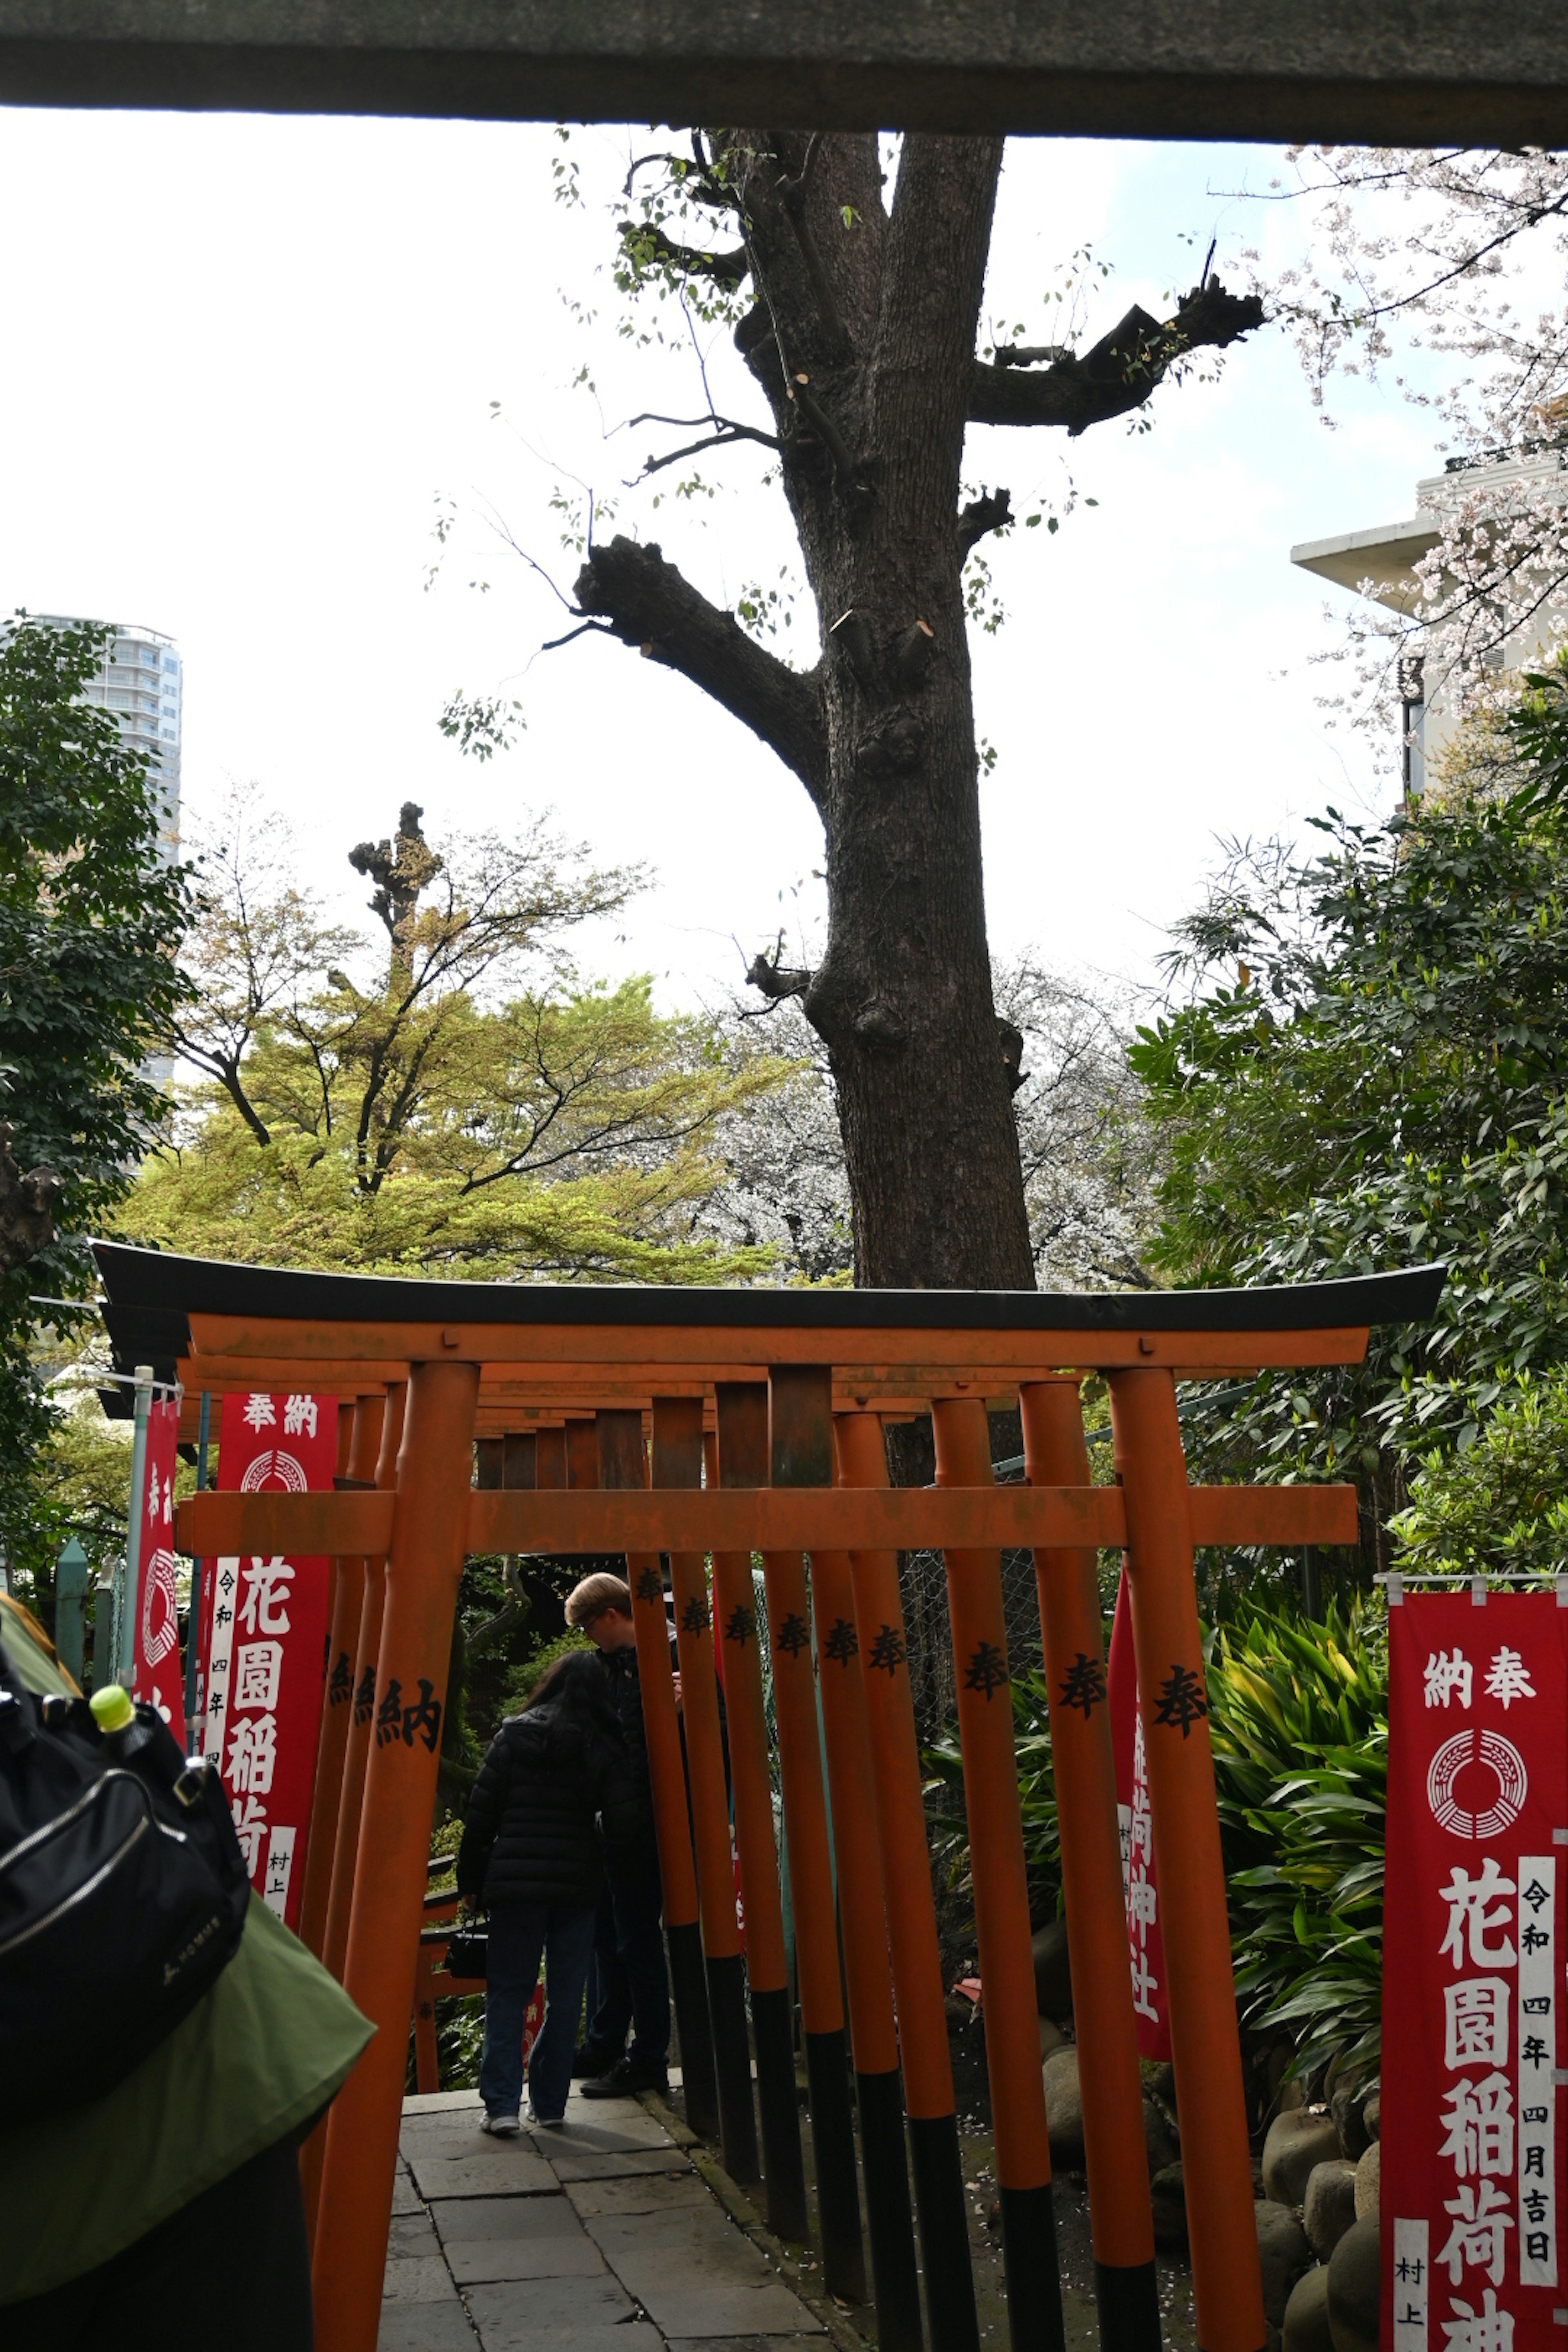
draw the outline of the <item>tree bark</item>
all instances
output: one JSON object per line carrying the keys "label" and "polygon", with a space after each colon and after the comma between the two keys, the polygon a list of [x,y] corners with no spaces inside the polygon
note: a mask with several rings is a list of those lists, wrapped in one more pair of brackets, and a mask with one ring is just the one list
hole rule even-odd
{"label": "tree bark", "polygon": [[808,791],[824,822],[828,904],[826,948],[815,972],[784,972],[759,955],[751,976],[767,995],[798,994],[830,1054],[851,1191],[859,1286],[1029,1289],[1035,1281],[1011,1094],[1018,1079],[1018,1036],[994,1013],[984,910],[976,744],[963,583],[963,564],[978,536],[1009,519],[1005,491],[960,508],[964,432],[970,420],[1057,425],[1072,431],[1139,404],[1194,343],[1231,341],[1262,315],[1209,281],[1164,325],[1136,310],[1082,357],[1047,353],[1048,368],[978,362],[975,345],[1003,142],[992,138],[905,137],[892,208],[886,207],[873,137],[728,132],[708,184],[733,207],[744,247],[707,255],[654,233],[660,261],[731,286],[749,272],[757,299],[735,339],[772,411],[783,478],[821,625],[822,658],[799,675],[756,645],[651,549],[621,538],[591,551],[576,585],[579,606],[645,654],[679,668],[770,744]]}

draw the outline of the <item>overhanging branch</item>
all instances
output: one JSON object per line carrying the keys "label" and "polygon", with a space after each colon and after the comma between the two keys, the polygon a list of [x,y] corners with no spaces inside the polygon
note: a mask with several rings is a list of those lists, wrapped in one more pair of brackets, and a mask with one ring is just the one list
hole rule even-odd
{"label": "overhanging branch", "polygon": [[1018,364],[1023,352],[1014,348],[1005,364],[973,363],[969,415],[972,422],[1001,425],[1058,426],[1073,436],[1142,404],[1175,363],[1199,349],[1222,349],[1265,323],[1261,298],[1232,295],[1214,278],[1190,291],[1173,318],[1161,323],[1135,305],[1111,331],[1084,354],[1063,356],[1040,371]]}
{"label": "overhanging branch", "polygon": [[659,547],[618,537],[593,550],[574,585],[578,605],[584,614],[602,618],[618,639],[684,675],[768,744],[820,805],[825,794],[827,772],[826,730],[817,675],[797,673],[750,639],[731,614],[710,603],[663,557]]}

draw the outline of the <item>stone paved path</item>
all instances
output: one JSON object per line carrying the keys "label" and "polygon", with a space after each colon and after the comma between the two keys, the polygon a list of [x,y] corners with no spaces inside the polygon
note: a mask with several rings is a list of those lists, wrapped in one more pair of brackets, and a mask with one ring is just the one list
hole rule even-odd
{"label": "stone paved path", "polygon": [[478,2094],[461,2091],[405,2100],[377,2352],[828,2352],[826,2336],[815,2316],[726,2212],[662,2125],[633,2100],[584,2102],[574,2088],[562,2128],[498,2142],[479,2133]]}

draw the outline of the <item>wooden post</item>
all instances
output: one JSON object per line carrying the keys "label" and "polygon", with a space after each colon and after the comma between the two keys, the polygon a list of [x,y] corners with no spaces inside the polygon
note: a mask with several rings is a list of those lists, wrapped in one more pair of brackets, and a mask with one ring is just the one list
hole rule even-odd
{"label": "wooden post", "polygon": [[[1160,2352],[1161,2330],[1135,2021],[1133,2011],[1096,1551],[1084,1548],[1035,1552],[1035,1567],[1047,1691],[1101,2342],[1123,2352]],[[1085,1486],[1091,1484],[1077,1379],[1024,1384],[1020,1392],[1026,1478],[1037,1486]]]}
{"label": "wooden post", "polygon": [[[895,1552],[850,1551],[858,1655],[862,1664],[876,1822],[897,2010],[898,2032],[931,2342],[936,2352],[978,2352],[979,2337],[921,1781]],[[884,1487],[889,1484],[882,1424],[878,1414],[860,1411],[834,1418],[837,1482],[847,1486]]]}
{"label": "wooden post", "polygon": [[[362,1598],[342,1775],[321,1957],[330,1972],[342,1982],[351,1920],[363,1790],[374,1725],[376,1680],[385,1585],[385,1559],[366,1558],[360,1561]],[[407,1394],[405,1382],[390,1388],[384,1400],[375,1471],[376,1486],[384,1491],[395,1485]],[[314,2237],[329,2120],[323,2117],[308,2137],[300,2150],[301,2180],[308,2227]]]}
{"label": "wooden post", "polygon": [[[680,2050],[687,2118],[692,2128],[711,2138],[719,2136],[719,2111],[679,1718],[675,1705],[663,1580],[658,1554],[627,1555],[626,1564],[637,1642],[639,1691],[655,1817],[666,1939]],[[605,1487],[644,1486],[647,1481],[641,1411],[605,1411],[597,1413],[599,1482]]]}
{"label": "wooden post", "polygon": [[[363,1592],[359,1630],[354,1651],[353,1678],[322,1958],[331,1973],[342,1980],[351,1916],[364,1780],[371,1743],[385,1583],[385,1559],[367,1558],[362,1561]],[[384,1404],[375,1471],[375,1486],[384,1491],[395,1486],[407,1396],[406,1384],[399,1382],[388,1391]]]}
{"label": "wooden post", "polygon": [[[769,1552],[763,1555],[784,1825],[795,1929],[796,1956],[826,2284],[841,2300],[863,2305],[867,2291],[831,1853],[822,1774],[824,1730],[820,1729],[810,1600],[803,1554]],[[776,1486],[833,1486],[832,1374],[829,1366],[772,1366],[767,1393],[770,1481]]]}
{"label": "wooden post", "polygon": [[438,2046],[434,2012],[435,1995],[432,1980],[434,1970],[433,1948],[420,1943],[417,1956],[415,1984],[414,2032],[416,2091],[421,2095],[430,2095],[439,2090]]}
{"label": "wooden post", "polygon": [[[670,1569],[682,1688],[682,1720],[724,2163],[732,2179],[750,2185],[760,2178],[746,2021],[744,1969],[736,1909],[710,1602],[703,1556],[672,1552]],[[652,1406],[651,1483],[655,1488],[700,1487],[703,1470],[702,1404],[700,1397],[655,1398]]]}
{"label": "wooden post", "polygon": [[331,2106],[318,2212],[313,2282],[318,2337],[336,2352],[375,2352],[417,1953],[456,1600],[462,1567],[479,1369],[473,1361],[418,1362],[411,1373],[383,1619],[374,1745],[368,1760],[345,1975],[345,1989],[378,2031]]}
{"label": "wooden post", "polygon": [[1129,1584],[1161,1911],[1193,2272],[1197,2340],[1204,2352],[1260,2352],[1266,2335],[1223,1868],[1194,1575],[1185,1470],[1171,1371],[1152,1366],[1110,1373],[1115,1461],[1126,1501]]}
{"label": "wooden post", "polygon": [[[335,1859],[337,1822],[342,1795],[344,1763],[353,1713],[354,1654],[363,1603],[365,1571],[363,1559],[348,1555],[336,1561],[326,1675],[299,1930],[301,1938],[319,1958],[323,1950]],[[384,1398],[366,1396],[349,1407],[344,1417],[351,1422],[345,1475],[353,1486],[374,1485],[384,1409]]]}
{"label": "wooden post", "polygon": [[[722,1649],[734,1818],[745,1922],[745,1968],[750,1992],[769,2226],[781,2237],[804,2241],[809,2231],[795,2074],[793,2012],[789,1989],[751,1554],[713,1554],[714,1621]],[[752,1489],[768,1482],[767,1390],[763,1383],[720,1383],[716,1388],[717,1444],[710,1458],[710,1484]]]}
{"label": "wooden post", "polygon": [[[1037,2022],[1032,1943],[1017,1781],[999,1551],[948,1551],[945,1561],[1000,2201],[1010,2331],[1014,2352],[1063,2352],[1064,2338]],[[937,1486],[981,1486],[992,1483],[988,1420],[983,1400],[938,1399],[933,1405]]]}

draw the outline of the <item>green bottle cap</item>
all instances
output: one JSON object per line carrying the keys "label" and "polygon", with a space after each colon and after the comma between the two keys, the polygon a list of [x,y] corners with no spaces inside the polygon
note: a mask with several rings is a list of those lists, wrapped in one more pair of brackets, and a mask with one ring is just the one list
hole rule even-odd
{"label": "green bottle cap", "polygon": [[124,1730],[134,1720],[134,1706],[129,1692],[120,1684],[111,1684],[93,1693],[89,1701],[90,1711],[100,1730],[107,1734]]}

